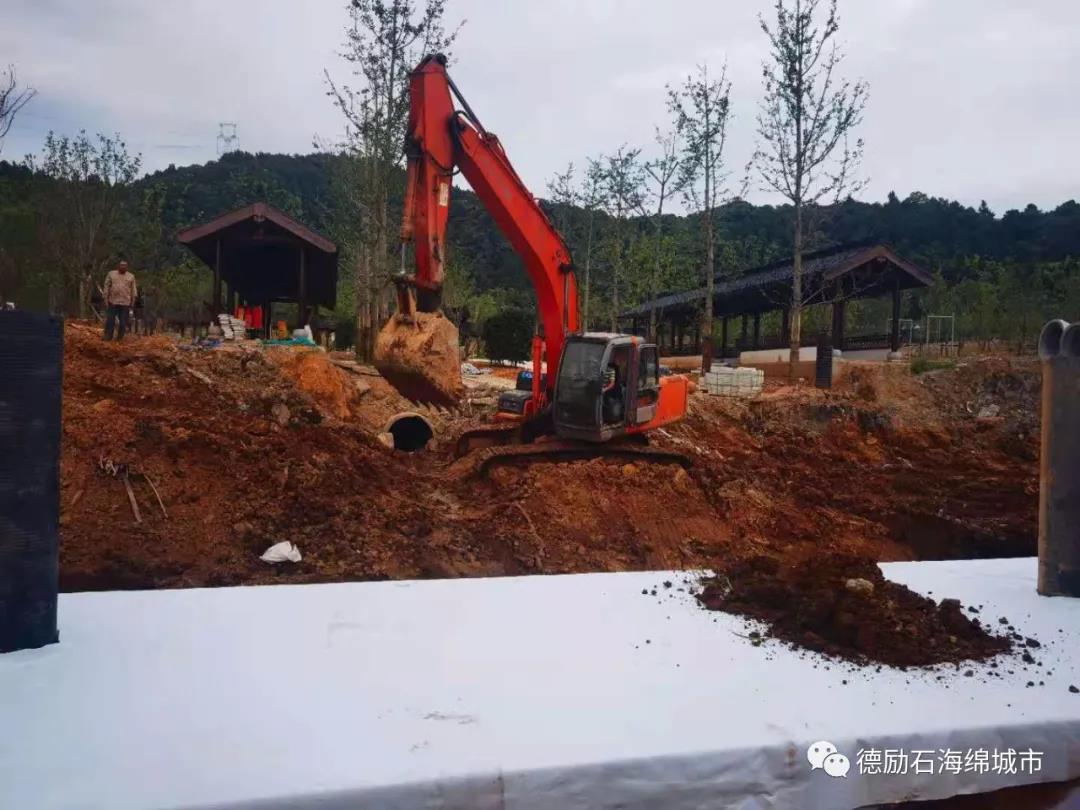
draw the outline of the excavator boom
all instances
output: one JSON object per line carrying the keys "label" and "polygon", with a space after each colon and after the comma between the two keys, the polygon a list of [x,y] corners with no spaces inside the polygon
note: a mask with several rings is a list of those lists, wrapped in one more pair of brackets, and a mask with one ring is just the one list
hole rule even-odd
{"label": "excavator boom", "polygon": [[[556,229],[513,168],[499,140],[484,129],[449,78],[444,57],[438,55],[426,57],[410,76],[410,112],[406,140],[407,174],[401,231],[403,266],[406,245],[412,243],[415,254],[415,274],[402,272],[398,279],[398,314],[383,328],[376,343],[376,365],[407,397],[447,405],[462,393],[455,328],[439,313],[446,261],[446,234],[453,172],[459,169],[499,228],[521,258],[533,284],[543,336],[543,357],[548,367],[547,389],[540,390],[541,373],[536,375],[537,408],[550,398],[565,336],[578,330],[577,290],[569,251]],[[453,95],[457,95],[463,110],[455,110]]]}

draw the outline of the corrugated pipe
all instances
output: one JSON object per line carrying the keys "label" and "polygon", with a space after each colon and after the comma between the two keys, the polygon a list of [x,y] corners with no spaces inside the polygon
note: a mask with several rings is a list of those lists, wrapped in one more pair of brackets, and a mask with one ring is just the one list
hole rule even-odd
{"label": "corrugated pipe", "polygon": [[1041,436],[1040,471],[1038,593],[1050,596],[1080,596],[1080,322],[1070,324],[1060,319],[1046,324],[1040,336],[1039,353],[1042,369]]}

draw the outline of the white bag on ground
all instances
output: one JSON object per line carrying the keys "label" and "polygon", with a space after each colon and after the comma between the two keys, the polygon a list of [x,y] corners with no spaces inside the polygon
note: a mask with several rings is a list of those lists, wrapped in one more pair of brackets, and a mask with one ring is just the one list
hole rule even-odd
{"label": "white bag on ground", "polygon": [[272,564],[276,564],[282,562],[299,562],[302,558],[299,550],[292,542],[284,541],[273,545],[266,550],[260,558],[264,561]]}

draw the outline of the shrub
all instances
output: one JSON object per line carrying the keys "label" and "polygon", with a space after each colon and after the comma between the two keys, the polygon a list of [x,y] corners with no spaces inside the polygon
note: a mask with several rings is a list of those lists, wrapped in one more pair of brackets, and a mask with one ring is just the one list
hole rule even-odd
{"label": "shrub", "polygon": [[507,361],[516,362],[528,359],[530,352],[530,343],[533,333],[534,315],[530,312],[519,309],[508,309],[490,316],[484,323],[482,333],[487,359],[494,361]]}

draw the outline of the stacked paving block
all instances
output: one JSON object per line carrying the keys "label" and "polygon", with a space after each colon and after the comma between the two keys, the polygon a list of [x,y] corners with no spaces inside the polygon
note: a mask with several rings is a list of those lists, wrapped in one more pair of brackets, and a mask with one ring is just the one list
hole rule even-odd
{"label": "stacked paving block", "polygon": [[751,397],[760,393],[764,383],[764,370],[749,367],[741,368],[734,368],[717,366],[703,377],[704,387],[707,392],[714,395],[738,397]]}

